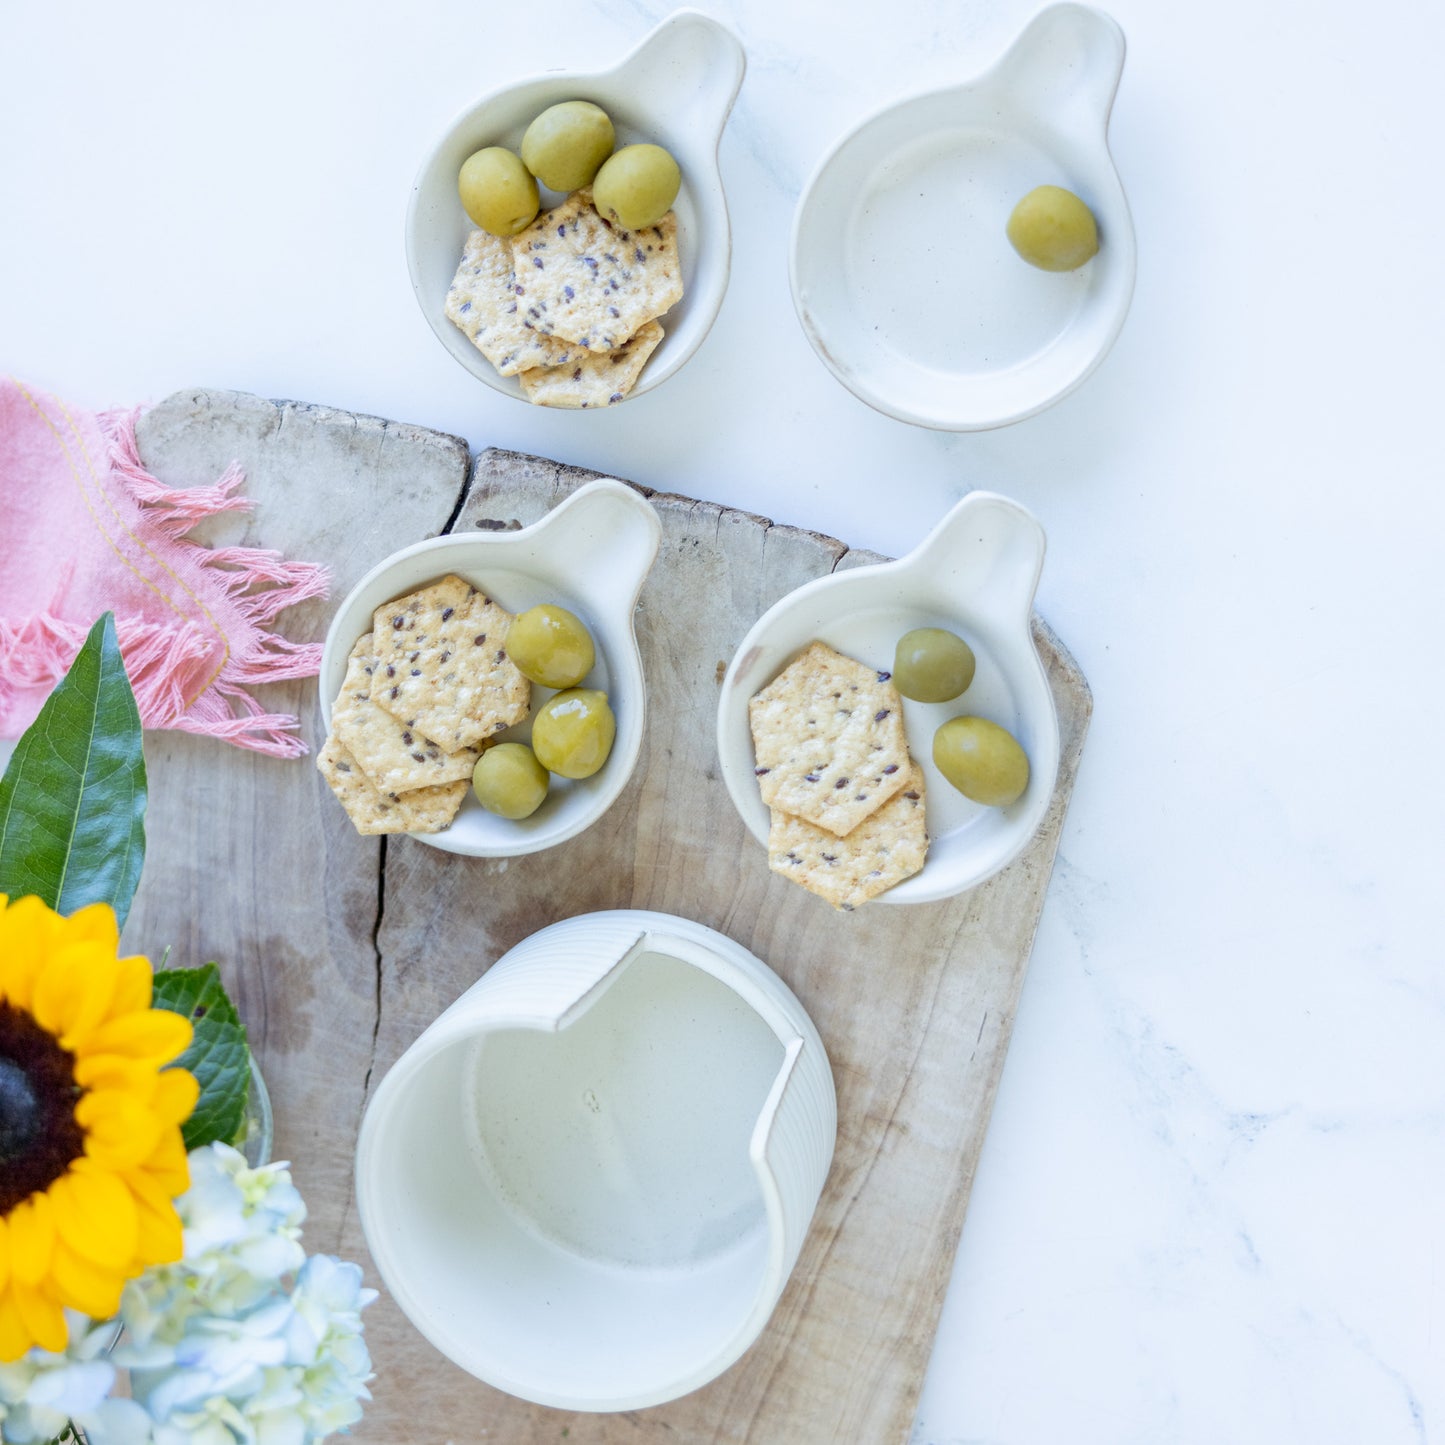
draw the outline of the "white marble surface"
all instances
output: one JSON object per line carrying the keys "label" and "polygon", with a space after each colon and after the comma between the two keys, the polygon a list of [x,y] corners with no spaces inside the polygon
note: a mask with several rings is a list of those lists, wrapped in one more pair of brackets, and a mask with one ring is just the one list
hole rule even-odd
{"label": "white marble surface", "polygon": [[785,242],[798,188],[831,138],[884,100],[979,69],[1033,11],[1033,0],[703,0],[744,38],[752,65],[721,155],[737,233],[732,286],[715,332],[687,369],[657,392],[605,415],[534,412],[483,389],[443,354],[415,309],[402,266],[401,215],[415,162],[438,129],[475,94],[521,71],[610,61],[666,11],[658,0],[562,0],[548,8],[443,0],[229,6],[134,3],[10,7],[0,97],[0,366],[88,405],[141,400],[196,382],[335,403],[587,464],[818,527],[884,551],[907,548],[964,488],[990,485],[1034,507],[1052,536],[1040,602],[1093,681],[1098,706],[921,1409],[918,1445],[1401,1444],[1445,1437],[1445,997],[1436,919],[1442,864],[1439,636],[1445,447],[1439,418],[1445,209],[1438,180],[1445,11],[1413,1],[1115,1],[1131,47],[1111,134],[1139,231],[1135,308],[1113,355],[1083,389],[1048,414],[998,433],[941,437],[875,416],[833,381],[805,344],[788,303]]}

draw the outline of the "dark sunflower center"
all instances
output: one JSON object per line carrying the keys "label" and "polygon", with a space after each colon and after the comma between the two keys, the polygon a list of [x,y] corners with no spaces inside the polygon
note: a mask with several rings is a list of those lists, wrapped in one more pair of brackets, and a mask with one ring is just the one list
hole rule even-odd
{"label": "dark sunflower center", "polygon": [[80,1093],[74,1078],[74,1058],[27,1013],[0,1001],[0,1217],[34,1192],[45,1190],[84,1150],[84,1137],[73,1112]]}

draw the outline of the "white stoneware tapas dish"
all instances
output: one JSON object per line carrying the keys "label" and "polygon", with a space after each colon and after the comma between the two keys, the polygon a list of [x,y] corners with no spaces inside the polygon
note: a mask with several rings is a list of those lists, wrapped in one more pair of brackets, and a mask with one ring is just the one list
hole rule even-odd
{"label": "white stoneware tapas dish", "polygon": [[[966,83],[908,98],[870,117],[839,142],[820,164],[800,198],[791,238],[790,273],[795,308],[812,346],[837,379],[875,409],[906,422],[944,430],[968,431],[997,427],[1034,415],[1074,390],[1104,358],[1125,322],[1135,280],[1135,240],[1128,204],[1106,142],[1108,123],[1125,56],[1125,37],[1116,22],[1099,10],[1070,2],[1040,11],[993,67]],[[1013,205],[1040,184],[1061,186],[1077,194],[1093,212],[1099,232],[1099,253],[1077,270],[1059,273],[1037,270],[1014,253],[1005,232]]]}
{"label": "white stoneware tapas dish", "polygon": [[[604,813],[629,781],[640,751],[646,712],[645,686],[634,626],[635,603],[657,552],[662,530],[654,509],[640,494],[617,480],[597,480],[578,489],[538,522],[516,531],[456,533],[420,542],[393,554],[368,572],[341,603],[328,630],[318,679],[324,727],[330,728],[332,703],[341,689],[351,648],[371,629],[375,608],[455,573],[516,614],[541,603],[555,603],[575,613],[590,630],[596,650],[595,666],[582,685],[606,692],[616,720],[616,737],[609,757],[596,775],[575,781],[553,776],[547,800],[531,817],[515,821],[489,814],[469,793],[451,826],[440,832],[411,835],[444,851],[478,857],[511,857],[537,852],[576,836]],[[529,721],[497,735],[496,742],[526,741]],[[554,690],[532,685],[532,717]]]}
{"label": "white stoneware tapas dish", "polygon": [[662,913],[623,911],[580,916],[554,924],[517,944],[418,1038],[383,1079],[366,1111],[356,1151],[359,1215],[373,1258],[394,1299],[422,1333],[456,1364],[499,1389],[545,1406],[582,1411],[636,1410],[679,1397],[713,1379],[739,1357],[763,1329],[796,1262],[830,1165],[836,1137],[836,1099],[828,1060],[814,1024],[781,979],[738,943],[700,925]]}
{"label": "white stoneware tapas dish", "polygon": [[[666,335],[627,398],[644,395],[679,370],[698,348],[715,320],[728,284],[731,250],[728,210],[717,159],[718,146],[745,70],[745,54],[736,36],[715,19],[686,8],[670,15],[613,68],[599,71],[553,71],[501,87],[476,101],[447,129],[424,160],[413,185],[405,226],[406,255],[412,286],[423,315],[446,350],[473,375],[502,394],[525,399],[516,377],[501,378],[473,344],[444,314],[445,299],[472,226],[457,197],[457,179],[463,160],[480,148],[499,144],[518,152],[525,129],[539,113],[555,103],[582,99],[600,105],[615,123],[617,147],[646,141],[666,147],[680,165],[683,183],[675,205],[684,298],[661,319]],[[562,195],[542,189],[542,209],[561,203]]]}
{"label": "white stoneware tapas dish", "polygon": [[[923,870],[878,896],[877,903],[916,904],[951,897],[983,882],[1016,858],[1037,831],[1050,805],[1059,767],[1060,735],[1053,695],[1030,629],[1033,603],[1045,553],[1045,537],[1039,522],[1022,506],[994,493],[974,492],[958,503],[915,550],[898,560],[833,573],[794,590],[765,612],[743,640],[724,675],[716,733],[724,782],[748,829],[766,850],[771,816],[758,791],[748,701],[815,639],[886,674],[891,671],[898,639],[914,628],[939,627],[960,634],[974,650],[977,671],[968,690],[951,702],[928,704],[904,700],[903,711],[909,750],[924,772],[929,853]],[[959,715],[981,716],[1013,733],[1030,761],[1027,788],[1015,803],[1003,808],[984,807],[962,795],[940,773],[932,759],[932,738],[940,725]]]}

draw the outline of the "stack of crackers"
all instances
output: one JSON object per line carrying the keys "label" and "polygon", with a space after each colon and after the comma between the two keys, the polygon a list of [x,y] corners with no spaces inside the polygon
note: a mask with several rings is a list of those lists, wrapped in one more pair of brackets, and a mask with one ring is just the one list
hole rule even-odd
{"label": "stack of crackers", "polygon": [[769,858],[770,868],[824,898],[836,908],[850,911],[922,869],[927,853],[923,772],[908,752],[900,697],[889,676],[816,641],[750,701],[749,710],[760,792],[771,811]]}
{"label": "stack of crackers", "polygon": [[541,405],[571,408],[601,407],[622,401],[665,334],[657,320],[683,297],[675,215],[670,211],[654,226],[632,233],[606,221],[593,206],[590,188],[583,188],[510,239],[473,230],[446,299],[445,312],[504,377],[517,376],[527,400]]}
{"label": "stack of crackers", "polygon": [[477,758],[495,734],[528,717],[531,685],[506,655],[506,639],[514,616],[463,579],[450,574],[442,581],[375,609],[372,630],[358,641],[350,654],[344,684],[332,710],[331,730],[318,756],[318,766],[359,833],[436,832],[450,826],[468,789]]}

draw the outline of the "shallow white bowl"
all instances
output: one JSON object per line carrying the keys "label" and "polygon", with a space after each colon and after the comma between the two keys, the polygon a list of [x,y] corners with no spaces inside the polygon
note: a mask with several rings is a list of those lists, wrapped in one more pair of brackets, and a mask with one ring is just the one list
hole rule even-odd
{"label": "shallow white bowl", "polygon": [[418,1329],[453,1362],[502,1390],[556,1408],[612,1412],[656,1405],[700,1387],[736,1360],[763,1329],[795,1264],[831,1162],[837,1128],[833,1081],[821,1040],[799,1002],[776,975],[739,944],[696,923],[664,914],[625,911],[587,915],[556,923],[516,945],[421,1036],[385,1076],[366,1111],[357,1147],[357,1200],[367,1243],[390,1292]]}
{"label": "shallow white bowl", "polygon": [[[1107,124],[1125,55],[1124,34],[1109,16],[1081,4],[1058,4],[1038,14],[994,67],[972,81],[893,104],[857,127],[826,156],[805,189],[795,216],[789,266],[795,307],[814,349],[836,377],[866,403],[903,421],[944,430],[978,430],[1004,425],[1037,413],[1077,387],[1108,352],[1127,315],[1135,275],[1135,241],[1127,201],[1107,147]],[[1004,230],[1015,202],[1042,183],[1064,186],[1088,203],[1100,227],[1100,253],[1074,273],[1047,273],[1027,265],[1013,252]]]}
{"label": "shallow white bowl", "polygon": [[[1045,537],[1037,520],[1020,505],[994,493],[974,492],[958,503],[915,550],[901,559],[820,577],[787,595],[764,614],[744,638],[723,679],[717,722],[719,757],[729,794],[751,833],[766,849],[770,815],[759,794],[748,711],[749,699],[815,639],[882,671],[891,671],[897,639],[914,627],[937,626],[956,632],[972,645],[977,661],[975,680],[962,696],[948,703],[926,704],[904,700],[904,720],[910,751],[925,773],[929,854],[924,870],[879,896],[880,903],[921,904],[953,896],[986,880],[1018,855],[1037,831],[1050,805],[1059,766],[1060,736],[1053,696],[1031,632],[1032,607],[1045,551]],[[1011,731],[1028,755],[1031,776],[1023,796],[1008,808],[986,808],[965,798],[945,780],[932,761],[932,736],[943,722],[961,715],[979,715]]]}
{"label": "shallow white bowl", "polygon": [[[616,480],[598,480],[581,487],[537,523],[515,532],[463,532],[423,541],[393,554],[368,572],[339,606],[326,635],[319,680],[322,718],[329,730],[332,703],[341,689],[351,648],[371,628],[374,609],[454,572],[515,613],[547,601],[571,609],[589,627],[596,647],[596,664],[583,685],[606,691],[616,718],[617,735],[608,761],[594,777],[574,781],[553,776],[548,798],[532,817],[512,822],[485,811],[469,793],[452,825],[442,832],[413,834],[418,840],[445,851],[479,857],[511,857],[536,852],[575,836],[602,815],[626,785],[639,756],[646,711],[645,683],[634,628],[635,602],[657,551],[662,531],[654,509],[639,494]],[[499,741],[526,740],[531,720],[497,736]],[[554,690],[532,686],[533,714]]]}
{"label": "shallow white bowl", "polygon": [[[662,145],[674,155],[683,173],[682,189],[674,206],[685,297],[661,320],[666,335],[627,398],[644,395],[676,372],[695,352],[714,322],[727,287],[731,252],[728,211],[717,160],[718,143],[745,71],[745,57],[739,40],[720,23],[694,10],[679,10],[662,22],[625,59],[604,72],[556,71],[508,85],[473,103],[445,132],[424,161],[414,183],[406,219],[406,254],[413,289],[424,316],[447,351],[477,378],[501,393],[525,400],[516,377],[502,378],[444,312],[445,298],[472,227],[457,197],[457,177],[464,159],[481,147],[500,144],[519,152],[523,132],[541,111],[558,102],[586,98],[604,108],[614,122],[618,147],[644,141]],[[560,203],[562,196],[543,190],[543,208]]]}

